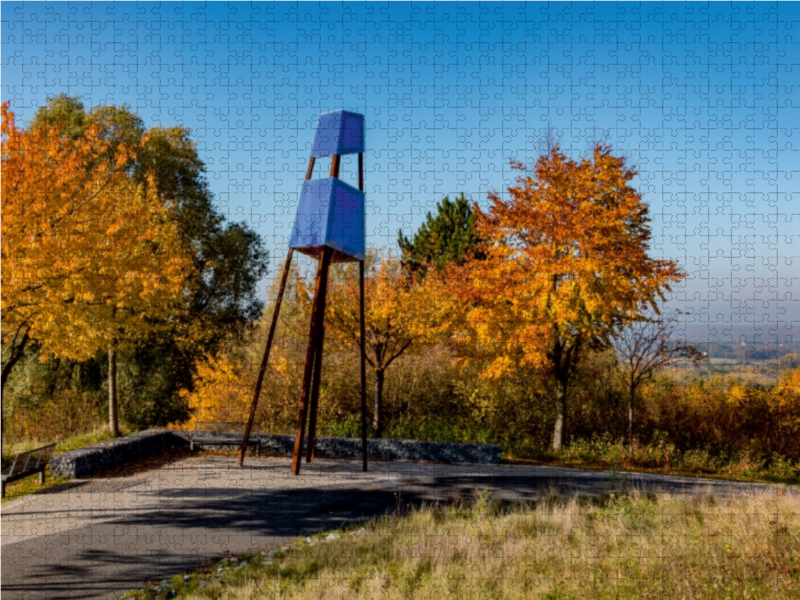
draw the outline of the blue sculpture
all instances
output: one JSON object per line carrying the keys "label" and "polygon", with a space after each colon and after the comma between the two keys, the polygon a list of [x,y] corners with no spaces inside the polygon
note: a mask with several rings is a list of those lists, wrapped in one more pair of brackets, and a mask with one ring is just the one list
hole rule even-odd
{"label": "blue sculpture", "polygon": [[315,158],[329,156],[364,152],[364,119],[363,115],[342,110],[320,114],[310,156]]}
{"label": "blue sculpture", "polygon": [[[361,365],[361,426],[363,471],[367,469],[366,425],[366,378],[364,284],[365,238],[365,208],[363,155],[365,148],[364,121],[363,115],[340,110],[319,115],[305,181],[301,188],[287,256],[260,369],[239,456],[239,467],[243,463],[273,340],[294,250],[319,259],[311,318],[303,385],[292,463],[292,471],[299,475],[306,419],[309,414],[308,432],[307,463],[313,459],[316,436],[316,424],[324,340],[324,320],[329,268],[331,263],[359,261]],[[358,153],[358,189],[339,179],[341,155]],[[322,179],[312,179],[316,158],[332,156],[330,176]]]}
{"label": "blue sculpture", "polygon": [[[296,216],[290,240],[289,247],[305,254],[319,256],[325,246],[334,249],[331,262],[363,261],[365,257],[365,217],[363,183],[364,116],[340,110],[320,115],[311,151],[310,162],[306,180],[301,189]],[[340,155],[359,153],[359,190],[339,180]],[[324,179],[310,179],[316,157],[332,156],[331,177]]]}

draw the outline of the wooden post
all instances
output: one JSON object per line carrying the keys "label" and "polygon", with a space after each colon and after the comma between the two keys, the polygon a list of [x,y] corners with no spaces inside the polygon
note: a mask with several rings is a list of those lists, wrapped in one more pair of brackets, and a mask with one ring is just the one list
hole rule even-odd
{"label": "wooden post", "polygon": [[366,393],[366,366],[365,311],[364,272],[365,268],[363,259],[359,264],[360,309],[360,368],[361,390],[361,421],[362,455],[362,469],[366,473],[368,460],[367,451],[367,416]]}
{"label": "wooden post", "polygon": [[301,400],[298,415],[298,420],[293,455],[292,470],[295,475],[299,475],[300,470],[305,424],[308,408],[314,360],[319,341],[321,330],[320,326],[324,316],[321,306],[321,298],[326,292],[328,272],[332,251],[326,245],[320,258],[315,287],[315,292],[311,317]]}
{"label": "wooden post", "polygon": [[293,255],[293,249],[289,249],[284,267],[279,290],[272,318],[264,353],[257,379],[253,398],[248,419],[244,433],[238,462],[238,466],[242,467],[249,438],[251,431],[262,386],[275,333],[283,297]]}
{"label": "wooden post", "polygon": [[313,171],[315,163],[315,157],[311,157],[310,160],[307,170],[306,177],[306,181],[310,180],[313,174]]}
{"label": "wooden post", "polygon": [[332,177],[339,178],[340,172],[340,155],[333,155],[332,159],[330,175]]}

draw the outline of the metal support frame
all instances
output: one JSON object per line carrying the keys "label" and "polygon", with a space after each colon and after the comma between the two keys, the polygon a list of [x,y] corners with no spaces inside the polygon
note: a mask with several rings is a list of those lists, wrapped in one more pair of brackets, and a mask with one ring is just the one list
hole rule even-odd
{"label": "metal support frame", "polygon": [[[299,476],[307,416],[309,423],[306,462],[313,462],[316,439],[316,429],[324,343],[324,326],[329,270],[334,254],[334,250],[326,246],[319,257],[309,330],[306,359],[292,462],[292,472]],[[250,435],[277,325],[279,314],[294,251],[290,248],[285,264],[263,358],[260,368],[240,451],[238,465],[242,466]],[[359,264],[360,361],[362,468],[367,472],[368,464],[367,437],[365,313],[365,298],[364,285],[365,261],[361,260]],[[364,192],[363,153],[358,153],[358,189]],[[341,155],[333,155],[330,176],[338,178],[340,173]],[[313,175],[315,158],[311,157],[306,174],[307,182]]]}
{"label": "metal support frame", "polygon": [[361,260],[359,264],[360,309],[360,368],[361,390],[361,423],[362,455],[363,471],[367,472],[367,415],[366,392],[366,357],[365,312],[364,275],[365,265],[365,261]]}
{"label": "metal support frame", "polygon": [[[361,427],[362,449],[362,468],[365,473],[368,469],[367,432],[366,376],[366,346],[365,323],[365,287],[364,283],[365,269],[365,259],[359,262],[359,273],[360,333],[360,368],[361,390]],[[364,184],[363,153],[358,152],[358,189],[363,192]]]}
{"label": "metal support frame", "polygon": [[[316,428],[322,363],[324,347],[324,321],[326,305],[327,291],[327,280],[321,284],[322,288],[321,295],[321,317],[319,325],[320,330],[318,340],[315,351],[310,403],[308,438],[306,457],[306,462],[312,462],[314,454],[316,439]],[[327,272],[325,276],[327,279]]]}
{"label": "metal support frame", "polygon": [[308,413],[313,372],[316,355],[324,332],[324,319],[325,301],[327,290],[328,272],[333,251],[330,247],[325,247],[319,260],[319,265],[316,278],[315,291],[310,324],[302,391],[293,453],[292,470],[295,475],[299,475],[300,471],[302,450],[305,431],[305,424]]}
{"label": "metal support frame", "polygon": [[283,297],[294,251],[290,248],[285,263],[280,285],[279,291],[274,309],[264,353],[257,378],[254,394],[247,423],[244,433],[237,466],[242,467],[249,439],[264,378],[268,364],[269,357],[276,329]]}

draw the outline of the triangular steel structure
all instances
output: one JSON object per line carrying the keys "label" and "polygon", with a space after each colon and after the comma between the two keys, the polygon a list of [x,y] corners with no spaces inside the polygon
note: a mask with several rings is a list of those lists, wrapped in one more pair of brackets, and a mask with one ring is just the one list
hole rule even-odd
{"label": "triangular steel structure", "polygon": [[[363,158],[365,147],[364,116],[359,114],[340,110],[319,115],[306,176],[299,195],[298,205],[278,295],[239,455],[239,466],[242,466],[257,407],[294,250],[318,258],[318,263],[302,390],[292,464],[292,472],[299,475],[307,416],[308,426],[307,463],[313,460],[316,437],[316,424],[324,340],[324,319],[330,263],[359,261],[360,293],[361,412],[362,461],[363,471],[367,470],[366,415],[366,375],[364,303],[365,209]],[[358,189],[339,179],[341,155],[358,153]],[[322,179],[312,179],[316,157],[332,156],[330,176]]]}

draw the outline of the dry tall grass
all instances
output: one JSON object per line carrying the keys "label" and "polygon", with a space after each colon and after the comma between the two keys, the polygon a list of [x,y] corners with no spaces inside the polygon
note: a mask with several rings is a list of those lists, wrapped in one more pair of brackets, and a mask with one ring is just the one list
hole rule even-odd
{"label": "dry tall grass", "polygon": [[754,497],[704,498],[621,496],[597,500],[556,498],[531,506],[499,506],[481,496],[473,506],[426,507],[401,517],[388,517],[369,526],[363,535],[345,535],[333,541],[303,544],[275,557],[274,563],[256,561],[209,584],[180,597],[237,600],[255,598],[547,598],[551,599],[657,598],[661,599],[766,598],[800,598],[800,495],[793,491]]}

